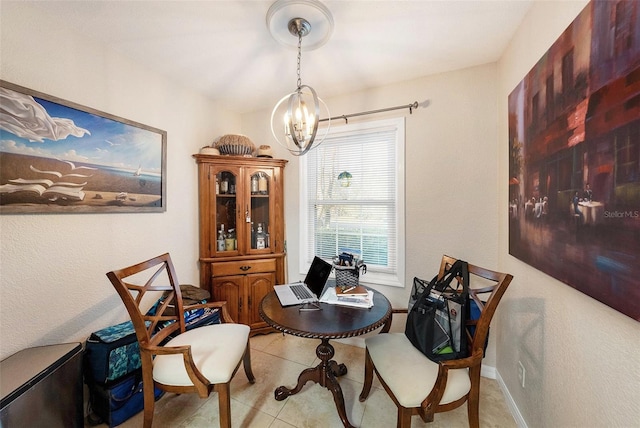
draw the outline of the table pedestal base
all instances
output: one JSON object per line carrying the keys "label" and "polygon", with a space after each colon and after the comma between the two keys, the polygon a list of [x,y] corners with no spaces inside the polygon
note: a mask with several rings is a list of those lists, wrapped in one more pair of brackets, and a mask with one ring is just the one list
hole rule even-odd
{"label": "table pedestal base", "polygon": [[331,391],[341,420],[345,428],[354,428],[350,423],[346,414],[344,397],[340,386],[337,377],[347,374],[347,367],[343,364],[339,364],[331,359],[335,354],[333,346],[330,344],[328,339],[322,339],[321,343],[316,350],[316,355],[322,361],[319,365],[313,368],[306,369],[299,375],[297,385],[291,389],[281,386],[275,390],[275,399],[279,401],[283,400],[289,396],[298,393],[309,380],[317,383]]}

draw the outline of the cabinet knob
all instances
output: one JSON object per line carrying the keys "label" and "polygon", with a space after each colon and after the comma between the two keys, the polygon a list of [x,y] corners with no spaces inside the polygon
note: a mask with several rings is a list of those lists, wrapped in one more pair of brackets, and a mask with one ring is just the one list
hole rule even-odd
{"label": "cabinet knob", "polygon": [[248,266],[244,265],[246,266],[242,266],[239,268],[243,271],[248,271],[251,267],[252,266]]}

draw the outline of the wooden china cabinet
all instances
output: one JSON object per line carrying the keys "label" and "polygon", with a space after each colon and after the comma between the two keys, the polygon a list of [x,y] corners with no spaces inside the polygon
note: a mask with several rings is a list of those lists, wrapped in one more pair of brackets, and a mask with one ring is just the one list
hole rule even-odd
{"label": "wooden china cabinet", "polygon": [[287,161],[268,158],[251,158],[195,154],[195,158],[198,165],[199,189],[199,214],[200,242],[199,246],[200,286],[210,291],[215,300],[227,302],[228,309],[235,322],[250,325],[252,334],[271,331],[259,315],[258,310],[262,298],[273,289],[273,285],[285,282],[284,263],[285,250],[284,245],[283,171]]}

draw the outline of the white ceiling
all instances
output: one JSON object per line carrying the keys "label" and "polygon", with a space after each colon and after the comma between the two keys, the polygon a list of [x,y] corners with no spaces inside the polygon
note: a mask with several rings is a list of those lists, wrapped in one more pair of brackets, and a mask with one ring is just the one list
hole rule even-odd
{"label": "white ceiling", "polygon": [[[283,96],[296,88],[296,50],[279,44],[271,37],[266,24],[266,13],[274,0],[233,1],[225,0],[179,1],[22,1],[43,10],[51,17],[67,28],[107,44],[115,50],[148,68],[178,81],[241,113],[273,106]],[[335,29],[330,39],[323,47],[302,53],[302,83],[310,85],[324,98],[428,75],[497,61],[534,0],[407,0],[385,1],[363,0],[328,0],[323,2],[333,14]]]}

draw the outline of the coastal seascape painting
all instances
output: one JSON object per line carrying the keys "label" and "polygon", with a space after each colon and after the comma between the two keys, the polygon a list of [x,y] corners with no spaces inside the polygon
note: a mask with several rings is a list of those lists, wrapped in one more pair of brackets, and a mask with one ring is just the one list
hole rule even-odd
{"label": "coastal seascape painting", "polygon": [[0,214],[26,213],[91,213],[166,212],[166,132],[0,80]]}
{"label": "coastal seascape painting", "polygon": [[509,95],[509,253],[520,260],[640,322],[640,2],[628,0],[605,1],[595,0],[590,2]]}

